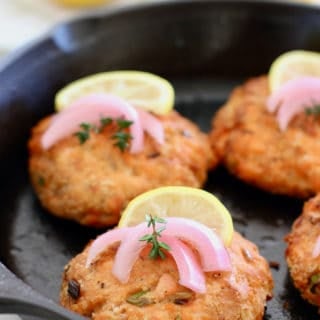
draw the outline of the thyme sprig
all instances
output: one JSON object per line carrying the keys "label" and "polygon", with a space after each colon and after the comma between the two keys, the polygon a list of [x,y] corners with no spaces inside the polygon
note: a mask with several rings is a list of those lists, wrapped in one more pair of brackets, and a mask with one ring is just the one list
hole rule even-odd
{"label": "thyme sprig", "polygon": [[80,144],[84,144],[90,137],[90,131],[96,126],[94,126],[89,123],[84,122],[80,124],[80,127],[82,130],[75,133],[76,136],[78,137]]}
{"label": "thyme sprig", "polygon": [[150,234],[146,234],[138,240],[142,241],[146,241],[146,242],[151,244],[153,246],[152,247],[150,251],[149,256],[151,259],[155,259],[159,257],[163,260],[166,256],[164,250],[168,250],[167,251],[171,250],[170,246],[163,242],[159,241],[158,237],[161,237],[161,233],[165,230],[166,226],[163,226],[158,229],[157,228],[157,224],[166,224],[166,221],[162,218],[150,215],[146,215],[147,226],[152,228],[152,233]]}
{"label": "thyme sprig", "polygon": [[117,131],[113,136],[112,134],[112,139],[115,141],[114,144],[116,146],[122,151],[123,151],[128,147],[130,142],[132,138],[131,134],[125,130],[130,127],[133,122],[131,121],[119,118],[117,119],[113,119],[109,117],[100,119],[100,126],[96,126],[90,123],[84,122],[80,124],[80,131],[76,132],[75,135],[79,140],[80,144],[84,144],[90,137],[91,132],[99,133],[103,131],[105,127],[110,125],[114,122],[117,126]]}
{"label": "thyme sprig", "polygon": [[112,137],[115,141],[114,145],[115,144],[121,151],[124,151],[129,145],[130,141],[132,138],[131,134],[125,131],[124,130],[128,128],[132,125],[133,122],[128,120],[122,119],[116,119],[116,122],[119,129],[119,131],[115,133]]}
{"label": "thyme sprig", "polygon": [[118,147],[121,151],[124,151],[129,145],[129,143],[132,138],[130,134],[126,132],[118,131],[120,132],[116,132],[112,137],[115,141],[114,145]]}
{"label": "thyme sprig", "polygon": [[120,129],[124,129],[129,128],[132,124],[133,122],[129,120],[119,118],[115,120],[117,121],[116,122],[119,128]]}
{"label": "thyme sprig", "polygon": [[310,115],[318,117],[320,116],[320,105],[315,105],[311,107],[305,109],[305,113],[308,115]]}
{"label": "thyme sprig", "polygon": [[104,128],[109,125],[112,124],[113,120],[112,118],[108,117],[104,117],[100,119],[100,125],[99,132],[103,131]]}

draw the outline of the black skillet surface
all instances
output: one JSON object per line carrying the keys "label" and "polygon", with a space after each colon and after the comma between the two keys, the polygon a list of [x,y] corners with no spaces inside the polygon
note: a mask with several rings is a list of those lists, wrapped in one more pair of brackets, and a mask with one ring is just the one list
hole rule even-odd
{"label": "black skillet surface", "polygon": [[[47,37],[14,56],[0,69],[0,160],[1,194],[0,211],[0,260],[27,283],[44,296],[57,302],[62,268],[71,257],[80,252],[89,239],[94,238],[98,231],[79,226],[73,223],[60,220],[49,215],[41,208],[28,181],[26,145],[31,126],[44,115],[53,111],[53,100],[55,92],[70,81],[86,75],[107,70],[126,69],[145,70],[159,74],[172,81],[176,89],[176,108],[199,124],[204,130],[208,130],[211,117],[219,106],[224,102],[233,86],[248,77],[266,73],[273,59],[282,52],[293,49],[304,49],[320,51],[320,9],[294,4],[253,1],[209,1],[198,0],[162,2],[152,6],[148,4],[106,12],[58,26]],[[284,236],[301,210],[302,201],[271,195],[246,185],[229,175],[223,168],[210,173],[206,189],[218,195],[232,213],[236,229],[258,245],[262,254],[270,261],[279,262],[279,270],[273,269],[275,282],[274,299],[268,303],[265,319],[283,320],[288,319],[318,319],[316,309],[306,304],[292,286],[284,259]]]}

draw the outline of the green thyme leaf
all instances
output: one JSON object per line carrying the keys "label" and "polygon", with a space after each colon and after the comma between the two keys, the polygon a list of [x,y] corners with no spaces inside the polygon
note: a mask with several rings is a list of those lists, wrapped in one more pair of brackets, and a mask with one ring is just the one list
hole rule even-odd
{"label": "green thyme leaf", "polygon": [[160,251],[158,247],[154,246],[153,248],[152,246],[151,252],[150,250],[149,257],[152,259],[156,259],[159,255],[160,257]]}
{"label": "green thyme leaf", "polygon": [[101,125],[99,129],[100,129],[100,132],[107,126],[111,124],[113,121],[113,119],[109,117],[105,117],[107,118],[102,118],[100,119],[100,123]]}
{"label": "green thyme leaf", "polygon": [[120,131],[117,131],[112,137],[115,141],[114,145],[116,145],[122,151],[124,151],[129,145],[129,143],[132,138],[132,137],[129,133]]}
{"label": "green thyme leaf", "polygon": [[147,241],[152,240],[152,235],[148,234],[144,235],[144,236],[140,238],[140,241]]}
{"label": "green thyme leaf", "polygon": [[119,128],[121,129],[125,129],[130,127],[133,123],[133,122],[128,120],[122,119],[117,119],[116,121]]}
{"label": "green thyme leaf", "polygon": [[81,130],[75,133],[79,140],[80,144],[85,143],[90,137],[90,132],[93,131],[99,134],[107,126],[111,124],[115,121],[118,127],[118,130],[112,137],[115,141],[114,145],[118,147],[122,152],[128,147],[132,137],[129,132],[123,131],[131,126],[133,122],[128,120],[122,119],[117,119],[115,120],[109,117],[102,117],[100,120],[100,126],[96,126],[92,124],[84,122],[79,125]]}
{"label": "green thyme leaf", "polygon": [[90,130],[96,127],[94,127],[94,126],[89,123],[85,123],[85,122],[79,125],[82,130],[75,133],[75,136],[77,136],[79,140],[80,144],[82,144],[86,142],[90,137]]}
{"label": "green thyme leaf", "polygon": [[147,223],[147,225],[149,228],[152,224],[153,220],[152,221],[152,216],[151,215],[147,215],[146,214],[145,219]]}
{"label": "green thyme leaf", "polygon": [[157,230],[157,232],[158,236],[162,235],[160,234],[167,228],[164,226],[162,227]]}
{"label": "green thyme leaf", "polygon": [[80,144],[84,144],[90,137],[90,135],[89,131],[78,131],[80,132],[76,132],[75,135],[79,140]]}
{"label": "green thyme leaf", "polygon": [[167,244],[163,242],[159,242],[159,246],[164,249],[169,251],[170,249],[170,248]]}
{"label": "green thyme leaf", "polygon": [[92,127],[93,126],[89,123],[82,123],[80,124],[80,128],[81,128],[85,131],[89,131]]}
{"label": "green thyme leaf", "polygon": [[316,105],[310,108],[306,108],[305,111],[305,112],[307,115],[320,116],[320,105]]}
{"label": "green thyme leaf", "polygon": [[158,255],[159,255],[161,259],[165,259],[166,256],[162,250],[158,249]]}
{"label": "green thyme leaf", "polygon": [[157,217],[156,215],[155,220],[156,222],[161,223],[165,223],[163,224],[167,223],[165,219],[160,217]]}

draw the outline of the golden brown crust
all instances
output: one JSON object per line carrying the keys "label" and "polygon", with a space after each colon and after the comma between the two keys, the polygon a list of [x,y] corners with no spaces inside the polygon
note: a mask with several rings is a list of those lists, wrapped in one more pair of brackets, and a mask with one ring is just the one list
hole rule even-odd
{"label": "golden brown crust", "polygon": [[165,143],[160,146],[146,134],[144,151],[138,154],[132,154],[127,151],[123,152],[113,145],[113,141],[111,137],[115,132],[112,126],[106,128],[102,134],[96,134],[92,133],[90,139],[81,145],[75,136],[67,137],[45,152],[41,147],[40,140],[52,117],[44,118],[33,130],[29,145],[30,158],[29,163],[29,170],[33,186],[43,206],[57,216],[78,221],[82,224],[99,227],[111,225],[118,222],[120,213],[129,200],[141,193],[153,188],[165,185],[183,185],[195,187],[201,187],[207,178],[207,169],[217,164],[217,159],[213,157],[207,136],[199,131],[196,125],[181,116],[176,112],[172,112],[168,115],[160,117],[165,129]]}
{"label": "golden brown crust", "polygon": [[302,114],[296,117],[290,124],[285,132],[280,132],[274,114],[270,114],[266,109],[265,104],[269,93],[267,77],[261,76],[250,80],[235,89],[227,102],[218,112],[212,122],[212,130],[210,137],[212,148],[227,168],[235,175],[246,182],[270,192],[300,197],[307,197],[320,190],[320,123],[316,118]]}
{"label": "golden brown crust", "polygon": [[285,239],[287,243],[286,257],[292,279],[296,288],[300,290],[302,296],[311,303],[320,307],[320,255],[316,256],[313,256],[313,251],[317,240],[320,234],[320,194],[305,203],[302,215],[297,218],[293,224],[291,232],[287,235]]}
{"label": "golden brown crust", "polygon": [[[190,297],[183,304],[173,298],[183,292],[190,292],[189,290],[177,284],[178,274],[174,261],[169,256],[163,260],[151,260],[145,256],[141,256],[135,264],[128,283],[122,285],[111,273],[115,248],[110,249],[99,257],[89,268],[85,268],[88,247],[68,264],[65,269],[60,297],[62,305],[67,308],[96,320],[118,319],[141,320],[179,319],[188,320],[216,320],[220,319],[229,320],[262,320],[266,301],[272,294],[273,283],[268,263],[259,255],[257,246],[235,233],[231,248],[228,249],[232,260],[233,270],[231,274],[222,274],[206,273],[207,294],[199,294],[191,293]],[[148,291],[147,296],[151,304],[140,307],[126,302],[127,297],[142,290]],[[176,289],[159,294],[157,288],[163,274],[169,275],[176,284]],[[68,284],[70,280],[76,280],[80,285],[80,292],[79,297],[73,298],[68,293]]]}

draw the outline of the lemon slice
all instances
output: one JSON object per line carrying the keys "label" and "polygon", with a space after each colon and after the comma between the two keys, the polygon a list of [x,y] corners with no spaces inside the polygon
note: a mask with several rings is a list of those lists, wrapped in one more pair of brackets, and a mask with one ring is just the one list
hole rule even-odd
{"label": "lemon slice", "polygon": [[95,6],[100,5],[107,2],[111,2],[107,0],[54,0],[58,3],[65,6],[75,7],[90,6]]}
{"label": "lemon slice", "polygon": [[134,226],[144,221],[147,214],[160,217],[182,217],[195,220],[213,229],[221,238],[226,245],[229,245],[232,239],[233,231],[233,225],[231,215],[222,203],[215,196],[208,192],[203,190],[190,187],[173,186],[161,187],[144,193],[138,196],[131,201],[123,212],[120,220],[118,226],[123,227]]}
{"label": "lemon slice", "polygon": [[156,75],[150,73],[138,71],[111,71],[88,76],[72,82],[58,92],[55,98],[55,107],[57,111],[61,111],[70,105],[74,101],[86,95],[94,93],[108,93],[113,94],[125,99],[134,106],[159,114],[166,114],[174,107],[174,90],[171,84],[166,80]]}
{"label": "lemon slice", "polygon": [[298,50],[293,50],[285,53],[279,56],[272,64],[269,71],[269,84],[271,92],[273,92],[286,82],[297,77],[302,76],[313,76],[320,77],[320,53],[310,51]]}

